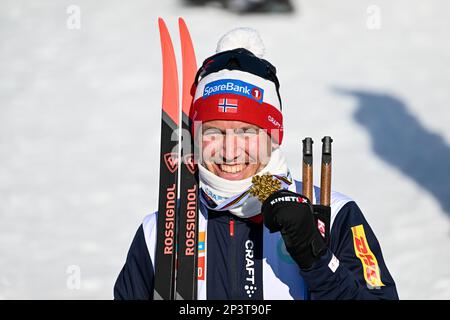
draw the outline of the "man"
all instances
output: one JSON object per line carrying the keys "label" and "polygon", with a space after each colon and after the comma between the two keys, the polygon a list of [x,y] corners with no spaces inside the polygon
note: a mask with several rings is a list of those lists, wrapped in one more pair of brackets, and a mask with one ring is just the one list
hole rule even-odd
{"label": "man", "polygon": [[[301,195],[301,182],[292,179],[280,147],[283,139],[283,124],[279,86],[275,67],[261,58],[264,48],[258,34],[254,30],[241,28],[230,32],[220,40],[217,54],[205,60],[197,75],[194,100],[190,116],[193,122],[202,124],[191,128],[200,151],[199,173],[200,185],[199,237],[202,244],[202,254],[199,260],[198,299],[398,299],[395,284],[385,264],[378,241],[357,204],[348,197],[336,192],[331,193],[331,227],[329,245],[325,242],[315,223],[311,202],[319,198],[320,189],[315,186],[312,200]],[[157,212],[145,218],[134,239],[125,264],[115,284],[114,295],[116,299],[153,299],[155,242]],[[271,175],[281,188],[268,196],[263,203],[249,192],[254,176]]]}

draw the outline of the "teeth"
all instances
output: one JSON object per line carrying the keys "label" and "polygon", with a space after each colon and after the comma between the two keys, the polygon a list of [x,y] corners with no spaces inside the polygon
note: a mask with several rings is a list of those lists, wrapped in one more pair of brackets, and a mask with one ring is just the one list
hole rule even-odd
{"label": "teeth", "polygon": [[241,172],[244,168],[245,167],[243,164],[229,165],[222,164],[218,166],[220,167],[220,169],[225,172],[230,173],[234,173]]}

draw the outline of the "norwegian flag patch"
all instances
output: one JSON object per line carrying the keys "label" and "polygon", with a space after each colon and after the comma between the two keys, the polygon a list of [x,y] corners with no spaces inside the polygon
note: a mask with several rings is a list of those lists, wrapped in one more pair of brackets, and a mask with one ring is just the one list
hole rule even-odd
{"label": "norwegian flag patch", "polygon": [[220,98],[222,99],[219,99],[218,107],[218,111],[220,112],[229,113],[237,113],[238,105],[238,100],[236,99]]}

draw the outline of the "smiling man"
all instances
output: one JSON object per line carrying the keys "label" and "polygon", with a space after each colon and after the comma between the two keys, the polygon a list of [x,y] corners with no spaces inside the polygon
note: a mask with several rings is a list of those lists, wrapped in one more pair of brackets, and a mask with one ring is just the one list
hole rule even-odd
{"label": "smiling man", "polygon": [[207,121],[203,126],[201,146],[202,154],[204,161],[202,161],[204,167],[217,176],[229,180],[242,180],[253,176],[265,166],[270,158],[271,150],[270,139],[265,132],[258,127],[242,121],[220,120]]}
{"label": "smiling man", "polygon": [[[202,253],[199,257],[198,299],[398,299],[395,283],[386,267],[377,238],[356,203],[345,195],[335,192],[331,193],[331,223],[330,240],[328,245],[318,230],[314,219],[311,202],[319,198],[320,189],[315,187],[314,200],[301,195],[302,183],[292,179],[284,156],[280,149],[283,139],[281,100],[276,70],[269,62],[261,58],[264,48],[258,34],[252,29],[240,28],[230,32],[220,40],[216,54],[205,60],[196,77],[194,99],[190,117],[196,125],[191,128],[200,151],[199,171],[200,189],[199,235]],[[135,236],[125,264],[115,284],[114,295],[116,299],[153,299],[156,221],[158,212],[147,216]],[[262,203],[248,191],[253,186],[252,177],[268,174],[279,180],[281,188],[272,194]]]}

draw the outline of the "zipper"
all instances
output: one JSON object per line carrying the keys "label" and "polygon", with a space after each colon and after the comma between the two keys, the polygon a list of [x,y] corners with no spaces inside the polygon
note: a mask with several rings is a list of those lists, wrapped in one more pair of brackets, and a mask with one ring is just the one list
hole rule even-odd
{"label": "zipper", "polygon": [[229,225],[229,233],[231,237],[234,237],[234,219],[232,218],[230,218]]}
{"label": "zipper", "polygon": [[230,260],[229,269],[230,273],[229,273],[231,285],[231,299],[238,299],[239,295],[238,294],[238,278],[237,261],[239,254],[236,254],[236,238],[234,237],[235,229],[235,223],[234,219],[230,216],[229,225],[230,244],[229,248],[230,252],[229,253],[229,262]]}

